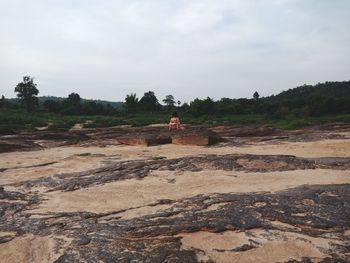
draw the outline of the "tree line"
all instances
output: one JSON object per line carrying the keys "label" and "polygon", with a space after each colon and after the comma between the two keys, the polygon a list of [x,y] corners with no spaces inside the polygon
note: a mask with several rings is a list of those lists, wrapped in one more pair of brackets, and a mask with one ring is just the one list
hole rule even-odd
{"label": "tree line", "polygon": [[25,108],[28,112],[37,111],[44,111],[58,113],[66,115],[112,115],[123,114],[146,113],[168,112],[176,110],[183,114],[189,114],[194,116],[213,115],[221,116],[226,115],[249,114],[265,114],[280,118],[292,115],[297,117],[312,116],[319,116],[327,114],[341,114],[350,113],[350,81],[320,83],[314,86],[306,85],[284,91],[279,94],[266,97],[261,97],[257,91],[252,95],[252,98],[242,98],[238,99],[224,98],[216,101],[209,97],[202,99],[197,98],[189,103],[183,103],[176,101],[173,95],[168,95],[162,100],[163,104],[161,104],[153,91],[148,91],[139,99],[135,93],[127,94],[121,108],[114,107],[109,103],[104,104],[93,101],[83,101],[78,93],[70,93],[67,98],[59,101],[51,99],[45,100],[39,108],[38,97],[39,91],[33,79],[29,76],[24,76],[22,82],[18,83],[14,90],[20,103],[9,105],[3,95],[0,101],[0,107],[20,107]]}

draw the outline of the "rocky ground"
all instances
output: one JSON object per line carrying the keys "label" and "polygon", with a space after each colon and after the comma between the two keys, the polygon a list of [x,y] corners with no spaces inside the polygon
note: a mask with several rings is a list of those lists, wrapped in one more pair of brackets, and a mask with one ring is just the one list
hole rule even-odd
{"label": "rocky ground", "polygon": [[165,126],[131,127],[120,127],[104,129],[40,130],[36,132],[0,136],[0,262],[9,262],[350,262],[350,125],[340,123],[294,131],[283,131],[267,126],[244,126],[190,127],[178,132],[168,132]]}

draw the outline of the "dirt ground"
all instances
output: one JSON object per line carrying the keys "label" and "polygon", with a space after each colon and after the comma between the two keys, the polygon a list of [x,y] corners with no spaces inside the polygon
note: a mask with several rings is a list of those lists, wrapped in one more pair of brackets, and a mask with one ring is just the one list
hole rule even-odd
{"label": "dirt ground", "polygon": [[191,146],[166,144],[147,147],[122,145],[114,142],[110,144],[86,143],[49,147],[39,150],[0,153],[0,201],[2,205],[0,228],[0,262],[7,262],[142,262],[350,262],[350,130],[337,131],[342,137],[295,141],[277,139],[261,140],[249,139],[242,145],[234,145],[224,142],[210,146]]}

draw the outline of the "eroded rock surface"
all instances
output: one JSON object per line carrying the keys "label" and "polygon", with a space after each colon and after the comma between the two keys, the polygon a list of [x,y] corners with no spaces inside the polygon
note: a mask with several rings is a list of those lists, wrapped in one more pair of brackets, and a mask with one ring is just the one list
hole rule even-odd
{"label": "eroded rock surface", "polygon": [[[223,256],[237,259],[243,254],[261,250],[272,244],[276,245],[276,248],[285,246],[287,241],[294,244],[290,252],[298,261],[301,256],[310,258],[310,249],[315,257],[325,260],[332,258],[333,262],[347,262],[349,258],[349,237],[347,233],[350,227],[349,216],[350,184],[343,185],[322,185],[304,186],[279,192],[275,194],[263,193],[235,194],[235,193],[200,195],[190,198],[175,200],[163,200],[152,206],[169,203],[170,207],[153,214],[130,219],[122,219],[119,215],[125,211],[118,211],[107,213],[76,212],[66,213],[49,213],[39,216],[28,211],[41,201],[35,194],[29,195],[1,190],[1,215],[0,227],[1,231],[17,233],[10,236],[3,236],[0,242],[5,243],[15,238],[28,235],[41,236],[64,235],[72,241],[69,247],[62,253],[57,262],[77,262],[81,261],[126,262],[134,261],[157,262],[197,262],[200,255],[205,255],[209,258]],[[231,238],[222,245],[212,244],[212,250],[199,243],[191,243],[190,233],[195,233],[194,238],[199,233],[217,233],[217,238],[230,232]],[[238,236],[245,241],[236,243]],[[286,263],[289,255],[283,255]],[[193,245],[185,247],[187,241]],[[186,242],[182,243],[184,237]],[[314,244],[310,242],[314,239]]]}
{"label": "eroded rock surface", "polygon": [[51,177],[44,177],[19,183],[15,186],[23,186],[30,189],[32,187],[44,187],[52,191],[60,190],[65,191],[73,191],[79,189],[111,182],[134,178],[141,179],[149,175],[150,172],[155,170],[184,171],[198,172],[204,169],[211,170],[215,170],[259,172],[284,171],[302,169],[329,169],[350,170],[350,157],[314,158],[299,158],[294,156],[262,155],[208,155],[197,157],[189,157],[173,159],[167,159],[163,157],[155,157],[154,159],[146,160],[124,161],[111,163],[99,168],[83,172],[73,173],[58,174]]}
{"label": "eroded rock surface", "polygon": [[[321,139],[329,139],[329,129],[316,129],[311,132],[319,135],[319,141],[302,144],[293,144],[290,135],[287,139],[267,126],[237,148],[230,140],[230,128],[221,127],[221,136],[229,140],[219,145],[202,147],[201,154],[189,154],[195,151],[195,146],[178,149],[178,155],[168,154],[168,150],[176,151],[176,146],[160,145],[147,148],[143,147],[109,144],[116,138],[125,135],[125,131],[89,131],[89,135],[72,138],[74,147],[56,147],[70,138],[55,139],[57,144],[45,144],[42,148],[55,146],[57,158],[29,159],[27,152],[17,156],[18,160],[6,161],[6,158],[15,158],[15,153],[1,153],[0,158],[4,167],[0,172],[0,182],[5,182],[0,187],[0,254],[1,262],[85,262],[350,262],[350,151],[338,149],[339,140],[327,142],[324,156],[314,155],[308,157],[280,154],[288,147],[308,147],[322,143]],[[272,146],[276,154],[254,153],[254,144]],[[72,159],[86,169],[80,169],[78,164],[70,170],[62,169]],[[344,146],[349,142],[346,127],[340,125]],[[104,148],[88,148],[87,144],[100,145]],[[62,151],[70,150],[72,155],[68,158]],[[145,132],[151,132],[154,127],[147,127]],[[12,173],[17,173],[12,180],[8,180]],[[270,134],[259,138],[266,130]],[[29,177],[15,179],[22,174]],[[91,167],[85,162],[94,162]],[[253,128],[251,134],[256,134]],[[39,153],[45,154],[45,149]]]}
{"label": "eroded rock surface", "polygon": [[324,125],[293,131],[289,131],[277,129],[269,125],[248,125],[214,126],[207,125],[199,126],[185,126],[184,130],[169,131],[167,125],[159,126],[132,127],[125,125],[120,127],[92,129],[52,129],[38,130],[34,132],[21,132],[16,134],[9,132],[10,135],[4,135],[0,136],[0,153],[5,152],[31,150],[61,146],[82,144],[103,146],[119,143],[129,145],[136,145],[151,146],[172,143],[180,145],[211,145],[221,142],[220,146],[241,146],[254,142],[275,141],[279,142],[288,141],[316,141],[322,139],[338,139],[349,138],[350,129],[349,124],[341,123]]}
{"label": "eroded rock surface", "polygon": [[31,141],[27,140],[12,138],[2,138],[4,139],[0,139],[0,153],[4,152],[19,151],[26,151],[39,150],[43,148],[38,144]]}

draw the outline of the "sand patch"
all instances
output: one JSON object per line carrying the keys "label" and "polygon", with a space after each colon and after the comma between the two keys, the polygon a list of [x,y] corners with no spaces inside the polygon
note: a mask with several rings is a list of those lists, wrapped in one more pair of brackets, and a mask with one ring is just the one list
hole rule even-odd
{"label": "sand patch", "polygon": [[[148,176],[141,180],[133,179],[109,183],[105,185],[101,185],[69,192],[52,192],[44,194],[45,201],[36,209],[30,212],[63,212],[86,211],[94,212],[98,213],[103,212],[110,212],[150,205],[155,203],[161,199],[170,199],[174,200],[178,199],[187,198],[200,194],[240,192],[252,192],[265,191],[272,192],[307,184],[333,184],[350,183],[349,171],[318,169],[314,170],[301,170],[280,172],[262,173],[250,173],[230,171],[215,171],[185,172],[180,175],[172,171],[154,171]],[[169,179],[173,179],[175,176],[176,180],[169,184]]]}
{"label": "sand patch", "polygon": [[26,236],[16,238],[6,243],[0,244],[0,258],[2,263],[25,262],[31,263],[36,262],[44,263],[47,262],[53,262],[59,258],[62,253],[62,251],[55,248],[57,244],[57,240],[52,237],[47,237],[35,236],[30,234]]}
{"label": "sand patch", "polygon": [[11,232],[13,231],[9,232],[11,231],[0,231],[0,237],[9,236],[15,236],[16,234],[16,232]]}
{"label": "sand patch", "polygon": [[246,232],[228,231],[221,233],[200,232],[190,233],[185,233],[180,235],[183,249],[197,249],[197,254],[198,260],[206,261],[211,260],[218,262],[267,262],[284,262],[292,259],[300,261],[303,257],[307,257],[317,259],[321,259],[325,257],[324,252],[332,251],[333,244],[341,244],[341,242],[332,239],[320,238],[315,238],[300,234],[288,232],[283,232],[275,230],[254,229]]}
{"label": "sand patch", "polygon": [[346,230],[345,232],[344,230],[344,236],[349,237],[350,239],[350,230]]}

